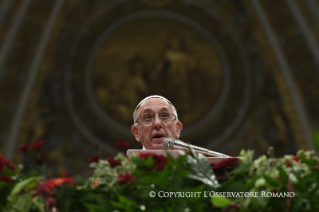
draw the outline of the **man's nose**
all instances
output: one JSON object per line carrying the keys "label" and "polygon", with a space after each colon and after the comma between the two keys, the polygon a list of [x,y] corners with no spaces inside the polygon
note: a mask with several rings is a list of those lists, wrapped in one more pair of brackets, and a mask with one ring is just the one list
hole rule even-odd
{"label": "man's nose", "polygon": [[162,127],[162,122],[158,115],[157,114],[154,118],[154,122],[153,123],[154,127]]}

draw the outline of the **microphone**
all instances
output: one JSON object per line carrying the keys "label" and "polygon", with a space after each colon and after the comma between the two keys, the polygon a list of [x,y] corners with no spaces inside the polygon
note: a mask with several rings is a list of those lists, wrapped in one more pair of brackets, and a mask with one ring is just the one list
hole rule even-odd
{"label": "microphone", "polygon": [[194,145],[188,144],[180,140],[172,138],[165,138],[163,142],[163,144],[164,148],[172,150],[180,150],[189,151],[189,148],[191,148],[195,150],[196,152],[201,153],[205,155],[210,155],[216,157],[230,157],[230,156],[217,152],[207,149],[200,147]]}

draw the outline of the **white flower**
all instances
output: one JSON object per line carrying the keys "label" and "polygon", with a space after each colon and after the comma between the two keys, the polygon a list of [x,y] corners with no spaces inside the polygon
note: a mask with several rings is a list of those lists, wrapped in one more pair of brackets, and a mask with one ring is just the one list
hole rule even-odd
{"label": "white flower", "polygon": [[293,173],[289,173],[289,177],[292,182],[294,183],[298,183],[298,181],[296,177]]}
{"label": "white flower", "polygon": [[255,187],[258,188],[259,188],[265,185],[266,183],[265,179],[263,178],[259,178],[259,179],[255,181]]}

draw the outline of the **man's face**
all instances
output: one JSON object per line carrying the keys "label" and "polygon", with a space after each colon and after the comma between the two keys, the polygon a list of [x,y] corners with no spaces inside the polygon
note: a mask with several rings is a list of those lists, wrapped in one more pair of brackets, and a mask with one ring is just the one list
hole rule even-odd
{"label": "man's face", "polygon": [[[155,116],[154,122],[148,125],[143,124],[140,119],[135,126],[135,124],[132,125],[131,130],[135,137],[137,141],[141,141],[146,149],[164,149],[162,144],[165,138],[179,138],[181,130],[182,130],[183,126],[181,122],[174,119],[168,123],[164,123],[160,120],[158,116]],[[171,105],[163,99],[159,98],[152,98],[147,100],[142,104],[140,106],[137,111],[136,119],[145,113],[154,113],[156,114],[161,112],[166,111],[173,113],[173,109]]]}

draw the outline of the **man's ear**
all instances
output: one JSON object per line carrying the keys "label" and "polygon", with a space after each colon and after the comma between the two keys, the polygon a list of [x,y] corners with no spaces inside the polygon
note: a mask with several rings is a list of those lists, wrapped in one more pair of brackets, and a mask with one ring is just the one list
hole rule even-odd
{"label": "man's ear", "polygon": [[183,124],[179,121],[177,121],[176,124],[176,138],[179,138],[180,136],[180,134],[183,128]]}
{"label": "man's ear", "polygon": [[136,125],[133,124],[131,127],[131,131],[132,133],[135,137],[138,142],[140,142],[140,137],[138,131],[138,127],[137,129]]}

